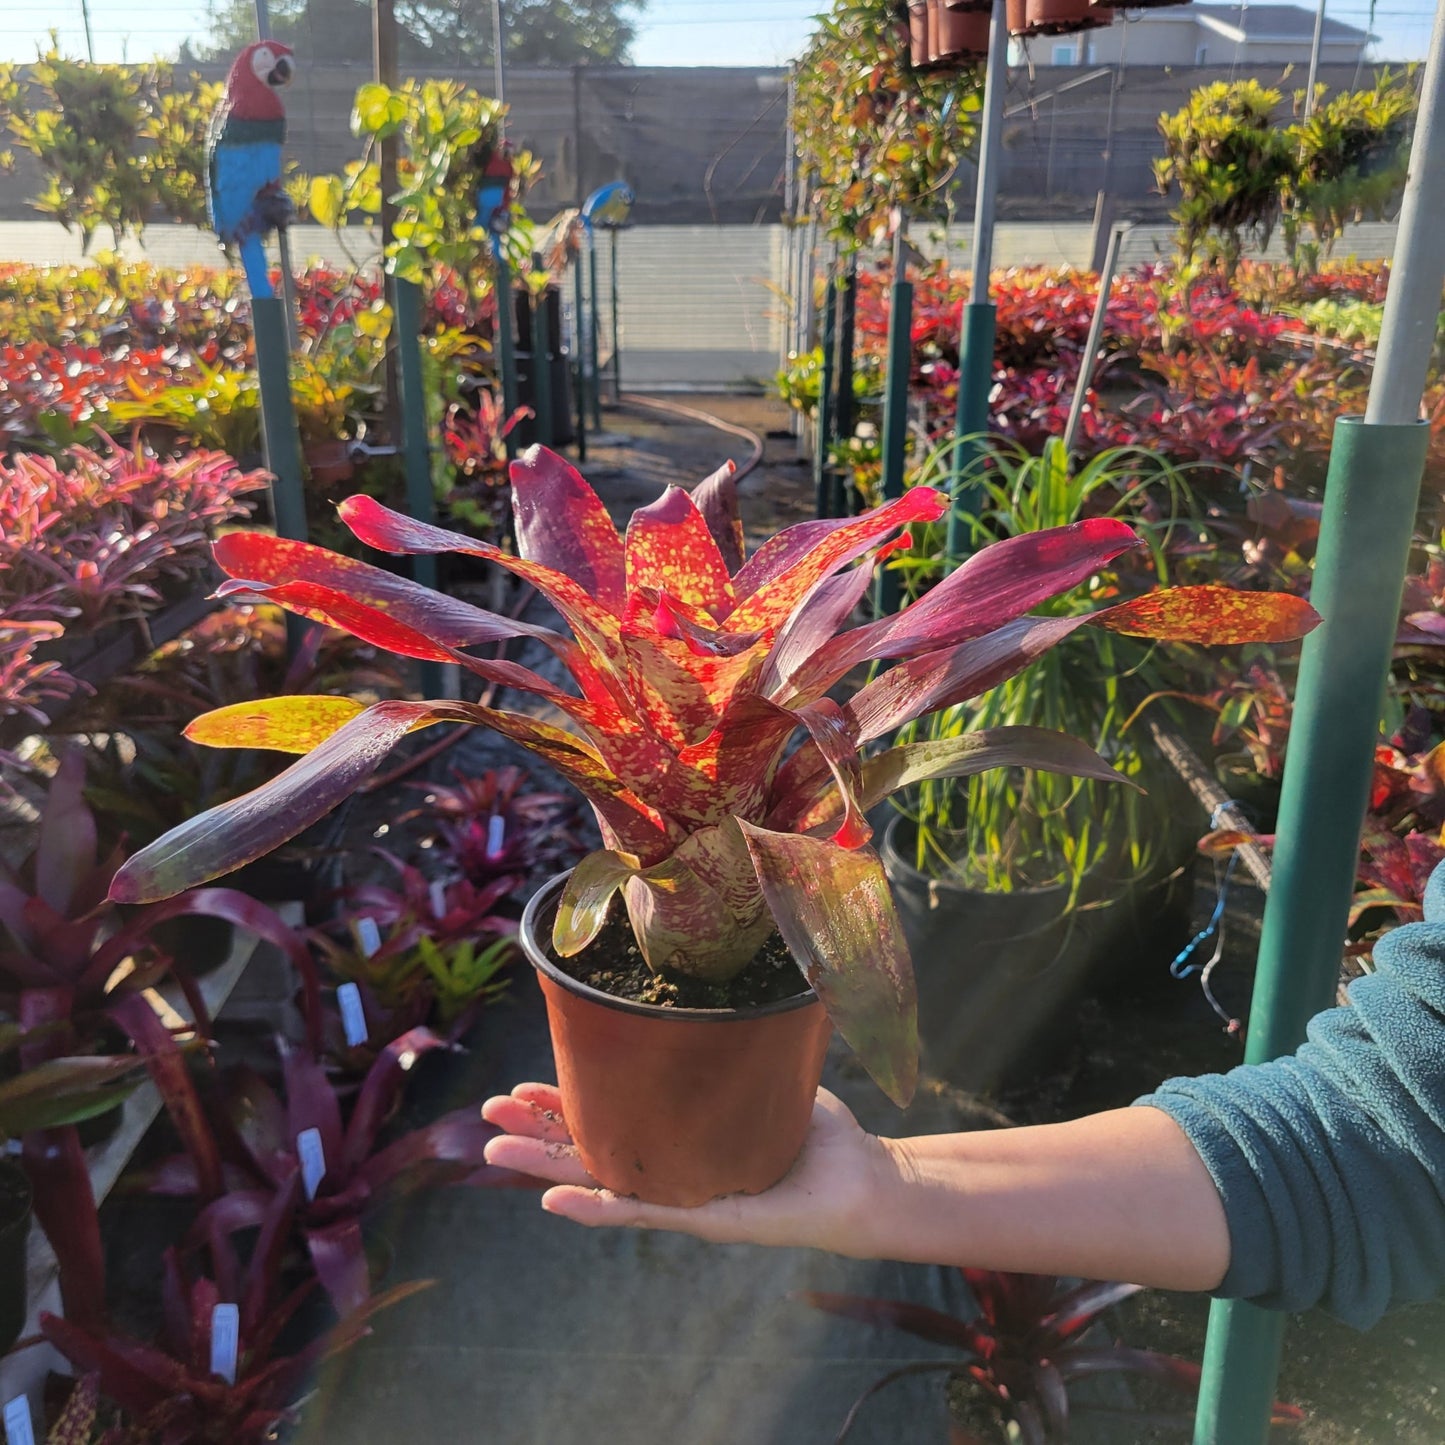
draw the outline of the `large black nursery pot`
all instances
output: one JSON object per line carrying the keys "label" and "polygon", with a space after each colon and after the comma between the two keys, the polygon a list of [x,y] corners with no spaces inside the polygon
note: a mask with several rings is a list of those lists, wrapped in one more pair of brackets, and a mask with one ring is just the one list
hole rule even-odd
{"label": "large black nursery pot", "polygon": [[33,1199],[30,1182],[23,1168],[11,1158],[0,1158],[0,1354],[7,1352],[15,1343],[24,1325],[27,1310],[26,1257]]}
{"label": "large black nursery pot", "polygon": [[537,973],[547,1007],[564,1115],[586,1168],[605,1188],[656,1203],[692,1207],[729,1192],[759,1193],[777,1183],[794,1163],[806,1138],[831,1030],[829,1018],[814,992],[748,1009],[688,1009],[663,1007],[617,998],[570,977],[548,953],[552,924],[566,872],[545,883],[525,907],[520,940]]}
{"label": "large black nursery pot", "polygon": [[1076,991],[1076,964],[1083,914],[1069,907],[1069,889],[1063,885],[1000,891],[982,890],[920,872],[912,863],[915,830],[912,821],[899,815],[888,823],[879,849],[913,959],[917,988],[921,1060],[931,1075],[975,1092],[995,1087],[1037,1065],[1049,1046],[1050,1026]]}

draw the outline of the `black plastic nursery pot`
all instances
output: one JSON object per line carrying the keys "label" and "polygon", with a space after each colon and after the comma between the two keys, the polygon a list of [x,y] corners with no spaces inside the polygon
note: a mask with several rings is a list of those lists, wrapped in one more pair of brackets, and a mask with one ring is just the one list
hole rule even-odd
{"label": "black plastic nursery pot", "polygon": [[993,1088],[1035,1065],[1048,1046],[1051,1023],[1078,990],[1080,914],[1069,908],[1069,889],[1063,885],[1000,892],[983,890],[923,873],[911,864],[914,824],[900,815],[888,823],[879,849],[912,956],[917,987],[920,1045],[922,1064],[933,1076],[974,1092]]}
{"label": "black plastic nursery pot", "polygon": [[0,1353],[7,1352],[16,1342],[24,1325],[27,1310],[26,1257],[33,1199],[31,1185],[23,1168],[11,1158],[0,1158]]}
{"label": "black plastic nursery pot", "polygon": [[783,1177],[802,1150],[832,1028],[820,1001],[811,990],[775,1003],[740,1009],[669,1008],[615,997],[574,979],[548,953],[558,896],[569,874],[563,873],[544,884],[527,904],[521,923],[520,940],[536,972],[546,1003],[564,1115],[587,1170],[608,1189],[657,1203],[692,1207],[727,1193],[761,1193]]}

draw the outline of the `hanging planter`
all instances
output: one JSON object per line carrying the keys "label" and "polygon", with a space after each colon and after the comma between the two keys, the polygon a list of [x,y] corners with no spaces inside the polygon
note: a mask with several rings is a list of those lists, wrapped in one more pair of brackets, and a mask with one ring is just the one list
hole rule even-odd
{"label": "hanging planter", "polygon": [[990,13],[984,10],[947,5],[944,0],[929,0],[928,23],[930,62],[939,68],[960,68],[988,55]]}
{"label": "hanging planter", "polygon": [[910,61],[913,69],[927,69],[930,65],[929,26],[929,0],[908,0],[907,11],[909,38]]}
{"label": "hanging planter", "polygon": [[1027,37],[1035,35],[1058,35],[1107,26],[1113,22],[1114,10],[1111,6],[1094,4],[1089,0],[1008,0],[1008,21],[1011,34]]}

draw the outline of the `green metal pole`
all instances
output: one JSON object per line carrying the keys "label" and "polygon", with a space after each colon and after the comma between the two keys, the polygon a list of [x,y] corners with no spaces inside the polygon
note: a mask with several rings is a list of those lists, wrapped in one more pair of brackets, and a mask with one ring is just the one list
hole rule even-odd
{"label": "green metal pole", "polygon": [[[901,222],[894,236],[893,269],[890,303],[885,403],[882,434],[882,494],[885,501],[901,497],[904,489],[908,412],[908,397],[911,374],[913,287],[907,276],[905,231]],[[877,572],[874,597],[874,613],[879,616],[897,611],[901,600],[901,592],[896,573],[886,568]]]}
{"label": "green metal pole", "polygon": [[[519,405],[513,318],[513,291],[509,264],[498,240],[494,240],[497,345],[505,414],[510,417]],[[515,430],[507,437],[506,448],[509,457],[516,455]]]}
{"label": "green metal pole", "polygon": [[534,438],[539,444],[550,447],[553,442],[553,425],[547,307],[545,292],[542,296],[530,295],[531,363],[533,404],[535,409]]}
{"label": "green metal pole", "polygon": [[[408,512],[417,521],[430,524],[435,518],[435,511],[421,346],[421,290],[415,283],[396,278],[392,283],[402,412],[403,453]],[[445,664],[426,660],[420,664],[422,695],[434,698],[446,695]],[[435,590],[439,584],[437,557],[425,553],[410,557],[412,577],[419,584]]]}
{"label": "green metal pole", "polygon": [[976,191],[970,297],[960,316],[960,358],[950,490],[952,502],[944,539],[948,565],[957,565],[971,549],[966,540],[962,514],[976,512],[981,495],[976,481],[968,475],[980,452],[980,440],[987,431],[993,367],[996,312],[989,293],[1005,90],[1007,85],[1007,32],[1006,0],[993,0]]}
{"label": "green metal pole", "polygon": [[574,287],[573,357],[576,394],[577,455],[579,462],[587,461],[587,357],[585,300],[581,253],[580,248],[574,252],[572,264]]}
{"label": "green metal pole", "polygon": [[590,303],[588,319],[590,388],[590,399],[594,432],[602,431],[601,399],[599,295],[595,235],[589,228],[588,237],[588,252]]}
{"label": "green metal pole", "polygon": [[609,229],[610,273],[610,298],[612,357],[611,362],[614,404],[620,404],[621,396],[619,305],[618,288],[618,261],[617,228]]}
{"label": "green metal pole", "polygon": [[821,345],[822,359],[816,420],[817,442],[814,460],[815,514],[820,519],[832,516],[832,484],[829,462],[829,454],[832,442],[832,395],[834,372],[834,357],[837,310],[837,281],[831,269],[826,282]]}
{"label": "green metal pole", "polygon": [[253,333],[260,393],[263,448],[266,467],[273,477],[270,489],[273,520],[278,534],[289,539],[305,541],[307,533],[303,468],[289,374],[289,358],[284,303],[276,297],[265,297],[252,300]]}
{"label": "green metal pole", "polygon": [[[850,255],[837,291],[838,319],[836,325],[836,350],[834,386],[834,414],[833,435],[839,442],[846,443],[853,436],[855,428],[854,364],[857,283],[856,258]],[[853,511],[851,490],[841,471],[835,468],[832,472],[832,515],[838,517],[849,516]]]}
{"label": "green metal pole", "polygon": [[[1437,9],[1376,363],[1364,418],[1341,418],[1335,428],[1311,598],[1324,621],[1303,645],[1279,814],[1272,886],[1266,903],[1245,1061],[1260,1063],[1292,1050],[1303,1040],[1308,1019],[1333,1001],[1373,767],[1373,754],[1429,438],[1428,426],[1417,419],[1433,350],[1434,321],[1445,279],[1445,153],[1445,10]],[[1238,1301],[1216,1302],[1210,1313],[1194,1445],[1264,1445],[1283,1338],[1283,1316]]]}

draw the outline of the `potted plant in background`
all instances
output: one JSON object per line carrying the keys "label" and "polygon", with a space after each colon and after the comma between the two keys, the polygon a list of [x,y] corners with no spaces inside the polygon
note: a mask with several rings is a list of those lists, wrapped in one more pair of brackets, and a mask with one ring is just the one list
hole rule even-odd
{"label": "potted plant in background", "polygon": [[[921,1032],[929,1066],[962,1087],[983,1088],[1032,1063],[1031,1048],[1100,964],[1120,972],[1134,953],[1166,954],[1185,942],[1190,898],[1184,868],[1193,859],[1193,837],[1176,838],[1178,781],[1148,755],[1142,729],[1130,730],[1129,684],[1165,688],[1180,671],[1152,643],[1093,628],[1078,632],[996,686],[907,727],[903,740],[935,744],[982,729],[1025,725],[1078,735],[1145,792],[1037,771],[999,768],[964,779],[927,779],[906,790],[885,833],[882,852],[918,966]],[[1084,617],[1103,600],[1144,592],[1169,579],[1173,552],[1199,544],[1200,530],[1185,474],[1145,448],[1110,448],[1075,468],[1058,440],[1049,440],[1039,456],[1018,445],[992,441],[964,479],[978,495],[977,512],[964,518],[971,547],[1078,524],[1090,517],[1128,521],[1145,544],[1102,566],[1084,585],[1043,604],[1045,616]],[[914,547],[889,560],[912,597],[926,597],[945,570],[942,527],[924,528]],[[948,475],[955,441],[930,452],[919,473],[920,485]],[[958,944],[998,949],[998,965],[985,972],[969,969]]]}
{"label": "potted plant in background", "polygon": [[[557,708],[572,732],[526,713],[446,700],[314,708],[315,699],[268,698],[197,718],[188,735],[210,745],[271,747],[304,755],[269,785],[186,823],[130,860],[111,886],[117,900],[159,899],[273,849],[346,798],[404,735],[443,720],[490,727],[540,756],[590,801],[606,845],[537,893],[524,913],[522,939],[546,993],[567,1116],[587,1167],[610,1187],[677,1204],[772,1185],[792,1163],[805,1135],[830,1027],[835,1025],[886,1094],[904,1104],[916,1085],[915,997],[908,951],[865,814],[908,784],[1000,766],[1030,766],[1106,780],[1120,775],[1082,741],[1036,728],[997,729],[865,752],[905,723],[980,693],[1082,627],[1214,643],[1298,636],[1317,620],[1302,599],[1208,587],[1167,590],[1079,616],[1033,617],[1028,613],[1141,543],[1130,526],[1108,517],[991,544],[901,613],[855,628],[846,625],[903,526],[940,519],[946,498],[923,486],[858,518],[802,523],[775,535],[746,561],[731,465],[687,492],[675,487],[635,514],[622,538],[588,483],[562,459],[538,447],[512,466],[518,555],[415,521],[362,496],[342,504],[341,517],[363,543],[396,554],[458,551],[487,557],[533,584],[565,618],[573,636],[500,617],[346,557],[275,537],[233,532],[216,545],[218,564],[259,596],[409,656],[455,662]],[[472,656],[465,648],[520,634],[540,642],[568,669],[576,694],[517,664]],[[829,693],[861,663],[895,664],[840,705]],[[615,893],[622,892],[628,922],[607,920]]]}

